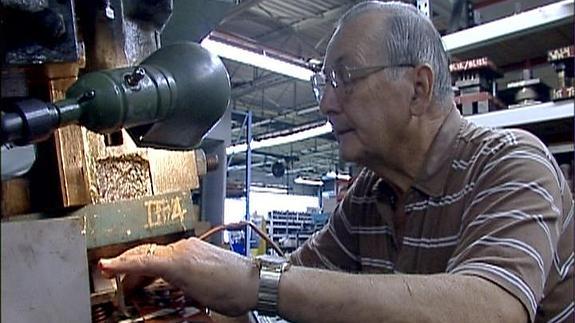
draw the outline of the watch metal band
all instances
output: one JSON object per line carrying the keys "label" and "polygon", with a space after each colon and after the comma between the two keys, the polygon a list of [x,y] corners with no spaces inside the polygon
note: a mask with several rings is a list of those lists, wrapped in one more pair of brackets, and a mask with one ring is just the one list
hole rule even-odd
{"label": "watch metal band", "polygon": [[270,271],[263,269],[260,272],[260,280],[258,294],[258,302],[256,308],[259,313],[268,316],[277,316],[278,297],[278,293],[279,281],[281,276],[281,272]]}
{"label": "watch metal band", "polygon": [[291,264],[283,258],[278,259],[277,257],[271,261],[265,261],[266,258],[256,259],[257,265],[260,269],[259,279],[258,300],[256,307],[257,313],[267,316],[278,316],[278,292],[279,284],[282,273],[286,271],[290,268]]}

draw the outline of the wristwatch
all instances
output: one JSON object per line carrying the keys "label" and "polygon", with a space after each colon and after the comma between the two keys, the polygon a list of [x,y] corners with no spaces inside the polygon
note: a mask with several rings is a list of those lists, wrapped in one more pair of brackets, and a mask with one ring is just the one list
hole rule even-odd
{"label": "wristwatch", "polygon": [[259,278],[258,301],[256,307],[257,313],[267,316],[278,316],[278,291],[281,275],[289,269],[291,265],[285,258],[276,256],[264,255],[256,258],[255,260],[259,270]]}

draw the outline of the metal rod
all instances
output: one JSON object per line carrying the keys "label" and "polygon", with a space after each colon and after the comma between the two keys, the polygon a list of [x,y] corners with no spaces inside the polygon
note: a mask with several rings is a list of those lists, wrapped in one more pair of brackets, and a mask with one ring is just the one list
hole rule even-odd
{"label": "metal rod", "polygon": [[[246,181],[245,185],[246,199],[246,208],[245,219],[247,222],[251,222],[250,209],[250,197],[251,175],[252,153],[251,149],[252,135],[252,128],[251,130],[252,122],[252,112],[248,110],[246,118],[246,140],[247,144],[246,157]],[[251,231],[251,227],[246,227],[246,236],[245,234],[246,242],[246,255],[250,254]]]}

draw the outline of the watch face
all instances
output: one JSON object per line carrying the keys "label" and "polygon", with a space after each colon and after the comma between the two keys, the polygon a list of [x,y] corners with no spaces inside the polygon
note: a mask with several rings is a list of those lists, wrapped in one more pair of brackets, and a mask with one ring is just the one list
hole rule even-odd
{"label": "watch face", "polygon": [[255,258],[257,259],[264,265],[271,266],[276,265],[280,266],[281,265],[287,261],[287,259],[279,256],[267,255],[262,255]]}

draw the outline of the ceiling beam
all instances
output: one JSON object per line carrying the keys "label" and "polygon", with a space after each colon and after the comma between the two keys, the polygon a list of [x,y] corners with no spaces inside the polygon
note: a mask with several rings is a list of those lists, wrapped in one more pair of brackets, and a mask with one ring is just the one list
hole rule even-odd
{"label": "ceiling beam", "polygon": [[292,134],[311,129],[319,127],[326,123],[325,119],[321,120],[318,120],[304,124],[296,126],[292,128],[280,130],[266,133],[258,135],[255,139],[262,140],[271,138],[287,136]]}
{"label": "ceiling beam", "polygon": [[[333,160],[338,160],[337,143],[335,142],[330,142],[328,143],[319,145],[313,148],[304,149],[298,150],[293,150],[294,152],[297,151],[299,159],[298,164],[305,163],[318,163],[321,161],[327,161],[330,165],[333,164]],[[273,151],[280,153],[289,154],[292,150],[284,149],[276,149]]]}
{"label": "ceiling beam", "polygon": [[305,18],[269,33],[256,38],[256,40],[265,42],[277,39],[289,34],[299,32],[310,28],[318,24],[333,21],[337,19],[350,8],[353,4],[346,4],[324,12],[317,15]]}
{"label": "ceiling beam", "polygon": [[[291,111],[287,113],[277,115],[268,119],[260,120],[262,121],[257,121],[252,123],[252,129],[257,127],[261,127],[266,126],[273,123],[280,122],[284,124],[289,124],[281,121],[286,119],[293,118],[312,113],[319,112],[319,106],[316,104],[307,104],[298,109]],[[240,131],[240,127],[232,129],[232,133]]]}
{"label": "ceiling beam", "polygon": [[[313,158],[314,160],[311,162],[320,162],[321,159],[326,160],[330,160],[334,157],[337,161],[338,156],[337,147],[337,143],[333,143],[335,144],[330,144],[330,147],[310,153],[306,154],[302,154],[299,156],[301,164]],[[324,156],[328,154],[330,155],[328,156]],[[336,150],[335,152],[333,151]]]}
{"label": "ceiling beam", "polygon": [[235,7],[224,17],[220,23],[221,24],[223,24],[234,18],[244,12],[248,10],[252,7],[257,5],[264,1],[265,0],[244,0]]}
{"label": "ceiling beam", "polygon": [[[299,156],[291,155],[280,154],[276,153],[259,151],[252,151],[252,157],[254,160],[256,156],[257,157],[265,160],[269,159],[271,163],[272,162],[279,161],[291,162],[295,162],[299,161]],[[237,159],[238,155],[234,155],[234,162],[229,165],[234,166],[244,164],[244,166],[246,161],[245,158],[238,158]],[[241,156],[244,157],[246,156]]]}
{"label": "ceiling beam", "polygon": [[318,146],[300,151],[300,156],[311,157],[309,156],[314,156],[319,153],[323,153],[329,150],[331,150],[335,147],[337,147],[337,143],[333,142],[328,143],[324,144]]}
{"label": "ceiling beam", "polygon": [[[250,110],[252,111],[252,131],[254,128],[254,123],[263,122],[268,120],[276,116],[276,114],[268,109],[261,109],[261,106],[248,102],[242,101],[237,101],[235,107],[236,107],[232,112],[236,111],[240,111],[244,112]],[[237,114],[232,113],[232,120],[239,125],[233,129],[235,134],[241,130],[245,132],[245,128],[242,129],[241,125],[242,125],[244,121],[244,116]],[[277,121],[278,125],[285,127],[292,127],[296,126],[292,123],[283,121]],[[246,109],[239,109],[244,108]]]}
{"label": "ceiling beam", "polygon": [[231,98],[235,99],[254,92],[259,90],[283,84],[289,82],[293,82],[294,79],[279,74],[273,73],[269,73],[253,80],[249,81],[233,87],[232,89]]}

